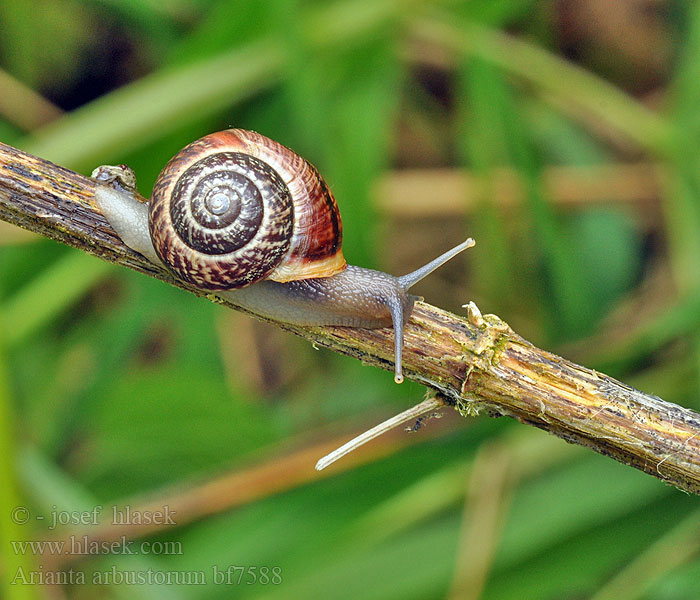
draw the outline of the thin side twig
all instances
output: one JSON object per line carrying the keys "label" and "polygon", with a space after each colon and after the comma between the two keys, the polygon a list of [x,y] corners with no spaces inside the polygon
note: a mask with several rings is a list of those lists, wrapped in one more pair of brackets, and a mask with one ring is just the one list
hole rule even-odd
{"label": "thin side twig", "polygon": [[339,447],[319,460],[316,465],[316,470],[321,471],[338,460],[365,444],[391,430],[410,421],[415,421],[420,424],[419,419],[428,412],[434,411],[444,405],[444,399],[439,395],[429,397],[420,403],[381,423],[365,431]]}
{"label": "thin side twig", "polygon": [[[466,414],[483,407],[490,415],[507,415],[632,466],[688,492],[700,493],[700,414],[631,388],[612,378],[535,347],[512,331],[508,325],[495,315],[481,316],[473,306],[468,317],[461,317],[425,303],[418,303],[405,330],[404,376],[433,388]],[[0,218],[108,260],[131,268],[226,305],[221,299],[193,288],[175,279],[165,268],[154,265],[124,245],[101,215],[93,200],[95,183],[91,179],[0,143]],[[274,323],[314,343],[388,370],[393,370],[393,337],[390,328],[373,330],[336,327],[298,327],[278,322]]]}

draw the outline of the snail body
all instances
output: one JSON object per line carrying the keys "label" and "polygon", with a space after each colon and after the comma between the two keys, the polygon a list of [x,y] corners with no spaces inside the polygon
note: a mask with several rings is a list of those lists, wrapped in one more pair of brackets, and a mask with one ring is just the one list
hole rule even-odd
{"label": "snail body", "polygon": [[303,158],[280,144],[255,132],[233,129],[208,135],[185,147],[169,161],[156,180],[151,200],[147,203],[137,201],[134,174],[127,166],[97,168],[92,174],[98,183],[94,196],[105,217],[126,245],[173,272],[178,278],[204,290],[208,290],[247,310],[265,317],[297,325],[332,325],[368,328],[395,327],[395,381],[403,381],[401,362],[403,331],[417,297],[408,293],[408,288],[475,242],[471,238],[414,272],[401,277],[346,264],[342,251],[342,224],[336,201],[317,170]]}

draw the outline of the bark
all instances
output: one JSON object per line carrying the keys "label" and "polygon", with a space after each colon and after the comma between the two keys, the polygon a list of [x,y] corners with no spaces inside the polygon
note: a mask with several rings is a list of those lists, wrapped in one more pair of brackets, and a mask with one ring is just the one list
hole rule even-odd
{"label": "bark", "polygon": [[[405,330],[404,375],[436,390],[465,415],[483,409],[491,415],[507,415],[632,466],[688,492],[700,493],[700,414],[636,390],[612,378],[535,347],[512,331],[509,326],[495,315],[481,316],[474,305],[464,318],[425,303],[418,303]],[[131,268],[226,305],[225,301],[176,280],[165,268],[154,265],[124,245],[99,212],[93,198],[95,184],[91,179],[0,143],[0,218],[80,249],[88,253]],[[298,327],[274,323],[317,344],[388,370],[393,370],[393,335],[390,329],[367,330],[336,327]]]}

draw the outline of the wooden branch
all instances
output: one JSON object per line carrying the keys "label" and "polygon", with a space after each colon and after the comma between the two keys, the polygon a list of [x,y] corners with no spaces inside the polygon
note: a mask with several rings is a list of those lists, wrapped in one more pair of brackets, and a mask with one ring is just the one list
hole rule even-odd
{"label": "wooden branch", "polygon": [[[507,415],[628,464],[688,492],[700,494],[700,414],[633,389],[605,375],[577,365],[533,346],[493,314],[482,317],[473,305],[468,317],[460,317],[425,303],[418,303],[405,332],[404,375],[439,391],[464,414],[473,414],[481,407],[492,415]],[[96,208],[93,180],[0,143],[0,218],[100,257],[131,268],[224,304],[222,300],[181,283],[162,267],[155,266],[122,244]],[[393,367],[393,337],[391,329],[368,330],[337,327],[298,327],[276,322],[281,327],[320,345],[390,371]]]}

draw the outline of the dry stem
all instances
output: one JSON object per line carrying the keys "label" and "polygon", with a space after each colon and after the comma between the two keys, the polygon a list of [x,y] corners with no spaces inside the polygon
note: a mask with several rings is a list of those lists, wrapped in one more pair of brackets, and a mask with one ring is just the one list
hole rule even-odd
{"label": "dry stem", "polygon": [[[473,306],[467,319],[424,303],[418,303],[405,332],[404,375],[436,390],[467,415],[482,407],[491,415],[507,415],[632,466],[691,493],[700,493],[700,416],[694,412],[633,389],[605,375],[580,366],[533,346],[510,329],[507,324],[494,315],[480,316]],[[205,294],[178,281],[165,269],[154,265],[122,244],[96,208],[93,197],[95,183],[91,179],[0,143],[0,218],[110,261],[119,263],[200,295]],[[390,329],[367,330],[336,327],[297,327],[282,323],[275,324],[320,345],[388,370],[393,370],[393,337]]]}

